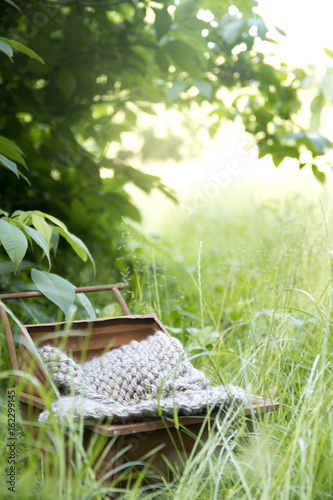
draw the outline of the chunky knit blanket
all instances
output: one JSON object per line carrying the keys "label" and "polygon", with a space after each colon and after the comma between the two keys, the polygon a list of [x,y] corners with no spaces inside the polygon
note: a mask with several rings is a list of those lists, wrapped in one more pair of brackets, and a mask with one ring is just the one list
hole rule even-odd
{"label": "chunky knit blanket", "polygon": [[[194,368],[187,358],[181,343],[164,332],[159,331],[140,342],[132,341],[127,345],[109,351],[101,356],[84,363],[79,364],[58,348],[48,345],[39,348],[39,353],[61,394],[61,398],[52,404],[52,410],[58,420],[66,419],[70,412],[75,418],[80,416],[91,419],[111,418],[114,423],[122,423],[156,417],[161,415],[172,416],[175,410],[180,415],[194,415],[215,408],[220,408],[232,404],[247,405],[247,399],[243,390],[234,386],[223,386],[211,387],[204,373]],[[39,421],[49,420],[49,411],[45,411],[40,414]]]}

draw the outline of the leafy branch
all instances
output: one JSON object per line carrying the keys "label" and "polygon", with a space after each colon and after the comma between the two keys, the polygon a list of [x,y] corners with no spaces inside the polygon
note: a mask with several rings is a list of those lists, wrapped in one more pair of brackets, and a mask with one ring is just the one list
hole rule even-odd
{"label": "leafy branch", "polygon": [[[0,251],[4,249],[6,260],[0,260],[0,276],[20,271],[30,266],[32,279],[38,290],[61,308],[65,315],[68,314],[76,298],[86,310],[90,317],[94,317],[95,313],[88,299],[81,294],[76,297],[74,285],[56,274],[31,268],[31,264],[23,261],[30,245],[35,257],[34,243],[41,249],[48,262],[48,272],[51,267],[51,258],[50,254],[51,248],[56,255],[60,235],[66,240],[78,256],[85,262],[89,258],[95,270],[95,263],[88,249],[81,239],[69,232],[66,225],[54,216],[37,210],[31,211],[16,210],[10,217],[7,211],[0,209]],[[28,169],[24,157],[24,153],[15,143],[0,135],[0,166],[14,173],[18,178],[23,177],[30,184],[28,180],[17,167],[17,163]],[[21,52],[42,63],[45,63],[35,52],[22,43],[0,36],[0,52],[4,53],[12,61],[14,51]]]}
{"label": "leafy branch", "polygon": [[115,0],[110,2],[106,1],[98,2],[90,2],[78,0],[39,0],[43,3],[50,5],[61,5],[59,6],[74,5],[72,4],[88,7],[112,7],[120,4],[129,3],[133,3],[133,0]]}

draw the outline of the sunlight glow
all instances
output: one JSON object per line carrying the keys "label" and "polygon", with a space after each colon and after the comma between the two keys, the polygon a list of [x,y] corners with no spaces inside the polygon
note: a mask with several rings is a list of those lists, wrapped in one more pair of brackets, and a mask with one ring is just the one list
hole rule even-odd
{"label": "sunlight glow", "polygon": [[106,179],[109,178],[109,179],[114,177],[114,171],[111,169],[106,168],[102,167],[101,169],[100,167],[100,176],[102,179]]}
{"label": "sunlight glow", "polygon": [[214,20],[214,16],[211,11],[207,10],[199,9],[198,13],[197,14],[197,18],[200,20],[202,20],[209,23],[210,22]]}
{"label": "sunlight glow", "polygon": [[231,16],[243,17],[242,16],[242,15],[239,10],[235,5],[230,5],[228,11]]}
{"label": "sunlight glow", "polygon": [[[242,144],[248,140],[241,125],[236,123],[224,126],[214,140],[210,140],[205,124],[211,108],[205,102],[202,110],[194,106],[192,112],[194,122],[201,122],[203,126],[200,135],[204,148],[197,158],[183,161],[180,165],[170,160],[140,163],[139,155],[132,160],[137,168],[162,177],[163,182],[177,190],[189,195],[194,188],[209,181],[209,173],[225,166],[236,159],[241,166],[240,178],[272,179],[273,184],[279,176],[294,179],[309,177],[312,181],[312,174],[308,167],[299,172],[297,160],[285,160],[282,167],[276,169],[269,157],[259,161],[253,151],[246,157]],[[267,60],[273,65],[283,61],[292,66],[303,67],[310,73],[308,66],[312,64],[319,68],[309,81],[312,87],[320,71],[324,74],[329,63],[333,68],[333,61],[325,53],[322,47],[328,47],[333,50],[333,40],[331,26],[333,15],[333,0],[317,0],[315,7],[312,0],[281,0],[277,2],[270,0],[259,0],[258,6],[255,10],[263,19],[269,30],[268,37],[276,40],[278,44],[272,44],[269,40],[264,42],[257,38],[255,44],[256,51],[267,53]],[[169,130],[180,137],[184,134],[184,114],[167,109],[162,105],[155,105],[156,116],[139,115],[138,129],[153,128],[156,137],[166,137]],[[122,146],[111,143],[107,152],[108,158],[116,158],[122,148],[139,152],[144,140],[135,139],[135,133],[122,134]],[[197,18],[213,25],[217,25],[211,10],[200,9],[197,14]],[[235,96],[222,86],[218,93],[218,97],[222,98],[226,106],[230,105]],[[322,114],[323,129],[331,128],[332,110],[324,110]],[[232,53],[236,56],[246,49],[246,43],[241,43],[233,48]],[[103,179],[113,177],[113,170],[101,168],[100,174]],[[239,18],[243,15],[232,4],[229,8],[229,15]],[[253,25],[249,29],[250,36],[257,36],[258,27]],[[199,90],[193,85],[188,92],[188,96],[197,94]],[[215,60],[219,66],[226,61],[222,55]],[[300,120],[308,124],[309,116],[301,115]],[[210,30],[202,29],[202,37],[208,36]],[[120,123],[124,118],[119,112],[117,119]],[[312,159],[303,155],[304,164]],[[305,95],[303,102],[314,97]],[[286,36],[281,35],[281,30],[285,32]],[[210,48],[215,45],[210,41]],[[212,123],[207,123],[208,128]]]}
{"label": "sunlight glow", "polygon": [[[333,61],[324,54],[323,47],[328,47],[333,48],[332,26],[333,12],[333,2],[330,0],[318,0],[314,3],[313,0],[279,0],[279,2],[263,0],[259,0],[258,6],[256,10],[262,17],[273,36],[279,42],[280,47],[276,46],[276,52],[278,52],[280,59],[292,65],[299,66],[303,66],[309,64],[323,65]],[[286,36],[279,35],[274,28],[275,26],[285,31]]]}

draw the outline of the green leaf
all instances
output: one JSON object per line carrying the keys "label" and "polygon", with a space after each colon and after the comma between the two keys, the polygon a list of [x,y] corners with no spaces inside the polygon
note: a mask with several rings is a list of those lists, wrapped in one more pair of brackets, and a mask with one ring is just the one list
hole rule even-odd
{"label": "green leaf", "polygon": [[161,48],[158,48],[155,53],[155,58],[156,62],[159,67],[160,70],[164,73],[168,73],[169,67],[169,62],[167,57],[164,52]]}
{"label": "green leaf", "polygon": [[17,147],[13,142],[2,136],[0,136],[0,153],[4,155],[12,160],[20,163],[23,165],[27,168],[27,166],[23,157],[23,153],[20,148]]}
{"label": "green leaf", "polygon": [[5,42],[0,40],[0,51],[2,51],[4,53],[11,59],[13,55],[13,51],[11,47],[8,43]]}
{"label": "green leaf", "polygon": [[258,17],[252,17],[247,20],[248,27],[249,26],[256,26],[257,28],[258,37],[262,39],[263,40],[266,38],[267,28],[262,18]]}
{"label": "green leaf", "polygon": [[51,227],[47,224],[43,218],[38,215],[34,213],[32,215],[32,222],[34,226],[43,236],[49,245],[51,238],[52,232]]}
{"label": "green leaf", "polygon": [[51,264],[49,246],[45,238],[40,232],[35,229],[31,228],[31,227],[24,224],[23,225],[24,229],[29,236],[35,241],[37,245],[41,247],[45,254],[48,260],[49,264],[49,270],[51,266]]}
{"label": "green leaf", "polygon": [[12,0],[4,0],[5,2],[9,4],[15,8],[23,15],[24,15],[22,11],[19,7],[19,6],[15,4]]}
{"label": "green leaf", "polygon": [[320,93],[312,100],[311,105],[311,109],[310,130],[315,131],[316,131],[320,128],[322,111],[324,104],[325,104],[323,95]]}
{"label": "green leaf", "polygon": [[333,58],[333,50],[332,50],[328,48],[325,48],[323,49],[326,54],[330,57]]}
{"label": "green leaf", "polygon": [[95,264],[90,252],[86,246],[81,239],[67,231],[66,229],[66,231],[60,227],[55,227],[55,230],[62,236],[63,236],[73,249],[78,256],[86,263],[88,256],[93,266],[95,270]]}
{"label": "green leaf", "polygon": [[31,184],[28,178],[19,170],[18,171],[19,176],[23,178],[27,183],[31,188]]}
{"label": "green leaf", "polygon": [[182,80],[184,81],[177,81],[173,83],[173,86],[166,91],[166,99],[168,102],[172,102],[177,99],[179,95],[187,89],[187,85],[186,81]]}
{"label": "green leaf", "polygon": [[258,0],[238,0],[234,2],[233,2],[242,13],[247,15],[247,16],[252,13],[253,9],[253,7],[257,7],[258,3]]}
{"label": "green leaf", "polygon": [[306,75],[302,80],[301,84],[301,88],[306,90],[312,88],[315,82],[315,75]]}
{"label": "green leaf", "polygon": [[12,213],[11,218],[13,219],[17,219],[19,222],[24,223],[28,222],[30,218],[31,214],[31,212],[30,211],[16,210]]}
{"label": "green leaf", "polygon": [[332,143],[325,137],[319,133],[307,133],[304,142],[305,144],[311,152],[315,155],[323,155],[328,149],[332,147]]}
{"label": "green leaf", "polygon": [[96,317],[95,311],[90,301],[86,296],[84,293],[77,293],[76,296],[79,301],[86,311],[91,319],[95,319]]}
{"label": "green leaf", "polygon": [[172,40],[167,42],[164,46],[164,48],[167,53],[173,60],[175,64],[180,70],[185,71],[191,75],[191,76],[200,78],[201,74],[202,76],[201,70],[199,65],[200,55],[195,48],[182,40]]}
{"label": "green leaf", "polygon": [[299,152],[297,147],[289,146],[282,145],[277,143],[272,146],[271,146],[269,151],[272,155],[273,161],[276,167],[278,167],[286,157],[288,157],[298,159],[299,157]]}
{"label": "green leaf", "polygon": [[57,80],[58,86],[60,90],[66,101],[68,101],[72,96],[76,88],[76,79],[72,72],[70,68],[64,67],[59,71]]}
{"label": "green leaf", "polygon": [[55,225],[60,227],[66,231],[67,231],[67,228],[65,224],[61,221],[55,217],[46,213],[43,213],[43,216],[48,219],[55,224]]}
{"label": "green leaf", "polygon": [[233,20],[224,26],[222,35],[224,40],[230,45],[233,45],[236,41],[240,35],[242,30],[243,25],[243,21],[241,20]]}
{"label": "green leaf", "polygon": [[319,84],[319,88],[326,99],[333,101],[333,72],[330,72],[324,76]]}
{"label": "green leaf", "polygon": [[14,265],[14,271],[16,271],[24,256],[27,250],[28,244],[27,239],[21,230],[12,224],[1,219],[0,220],[0,241],[2,244]]}
{"label": "green leaf", "polygon": [[155,16],[155,23],[154,23],[157,39],[160,40],[169,30],[173,22],[172,18],[169,13],[166,6],[165,5],[162,9],[158,9],[154,8]]}
{"label": "green leaf", "polygon": [[176,192],[171,188],[169,186],[165,185],[162,183],[160,183],[158,187],[161,192],[172,201],[177,204],[179,204],[179,200],[178,200]]}
{"label": "green leaf", "polygon": [[0,37],[0,41],[4,42],[10,46],[15,51],[23,53],[34,59],[35,59],[44,64],[44,60],[39,56],[31,49],[29,48],[25,45],[15,40],[11,40],[7,38],[3,37]]}
{"label": "green leaf", "polygon": [[52,225],[51,227],[52,233],[50,243],[53,249],[54,253],[54,255],[56,255],[58,247],[59,239],[59,234]]}
{"label": "green leaf", "polygon": [[193,79],[193,84],[199,91],[202,96],[209,100],[211,99],[213,92],[213,87],[211,83],[207,80],[201,80]]}
{"label": "green leaf", "polygon": [[150,115],[157,116],[157,114],[155,110],[150,106],[152,105],[147,105],[140,103],[138,103],[138,107],[139,107],[141,111]]}
{"label": "green leaf", "polygon": [[280,34],[283,36],[287,36],[284,30],[276,26],[274,26],[275,30]]}
{"label": "green leaf", "polygon": [[75,297],[75,286],[68,281],[55,274],[42,271],[36,269],[32,269],[31,276],[34,283],[39,291],[46,297],[58,306],[63,311],[66,316],[74,303]]}
{"label": "green leaf", "polygon": [[18,178],[19,176],[18,171],[16,163],[10,160],[1,154],[0,155],[0,163],[6,168],[12,171]]}
{"label": "green leaf", "polygon": [[0,274],[5,274],[9,273],[14,272],[14,266],[12,261],[4,261],[0,262]]}
{"label": "green leaf", "polygon": [[[0,262],[0,274],[6,274],[15,272],[15,270],[14,265],[12,261],[4,261]],[[18,265],[17,271],[19,271],[27,266],[27,263],[24,261],[23,260],[19,266]]]}
{"label": "green leaf", "polygon": [[325,183],[326,179],[326,175],[318,169],[318,167],[314,164],[312,164],[312,171],[317,180],[321,183]]}

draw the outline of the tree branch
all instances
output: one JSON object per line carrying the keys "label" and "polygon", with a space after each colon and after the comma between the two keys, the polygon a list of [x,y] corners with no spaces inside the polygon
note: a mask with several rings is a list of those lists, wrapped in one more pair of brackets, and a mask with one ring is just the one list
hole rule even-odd
{"label": "tree branch", "polygon": [[121,0],[105,1],[95,2],[91,1],[73,0],[38,0],[41,2],[46,4],[55,6],[57,5],[64,6],[68,5],[75,4],[87,7],[113,7],[113,6],[125,3],[133,3],[133,0]]}

